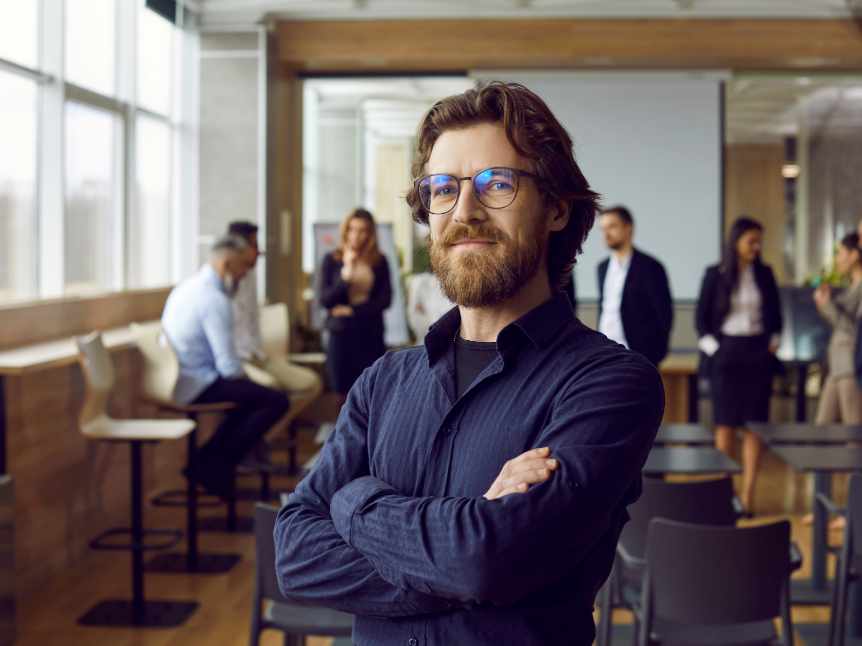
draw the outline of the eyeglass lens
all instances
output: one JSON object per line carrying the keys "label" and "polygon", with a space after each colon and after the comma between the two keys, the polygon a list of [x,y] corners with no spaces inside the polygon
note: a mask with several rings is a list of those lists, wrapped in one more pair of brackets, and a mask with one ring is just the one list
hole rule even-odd
{"label": "eyeglass lens", "polygon": [[[473,179],[472,184],[474,193],[479,201],[487,207],[497,209],[507,207],[514,201],[518,188],[518,177],[512,170],[503,168],[492,168],[479,172]],[[455,207],[460,191],[460,179],[454,176],[442,174],[427,176],[420,182],[419,193],[422,204],[430,213],[437,214],[447,213]]]}

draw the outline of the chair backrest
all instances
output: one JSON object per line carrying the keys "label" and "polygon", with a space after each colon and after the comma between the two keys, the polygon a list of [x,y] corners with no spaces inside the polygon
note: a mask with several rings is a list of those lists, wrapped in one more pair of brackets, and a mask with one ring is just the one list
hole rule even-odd
{"label": "chair backrest", "polygon": [[143,325],[132,323],[131,328],[136,339],[137,346],[143,358],[142,394],[151,400],[168,403],[172,403],[174,390],[179,376],[180,365],[177,356],[160,323],[154,323]]}
{"label": "chair backrest", "polygon": [[274,539],[273,535],[279,508],[258,502],[255,506],[254,513],[254,526],[256,550],[256,566],[257,570],[256,585],[260,585],[260,597],[282,603],[292,603],[281,594],[275,567],[276,557]]}
{"label": "chair backrest", "polygon": [[115,382],[115,374],[110,355],[104,347],[100,332],[94,332],[85,337],[73,337],[78,349],[78,359],[85,379],[86,389],[83,405],[78,418],[79,428],[86,433],[88,425],[95,421],[107,417],[106,406]]}
{"label": "chair backrest", "polygon": [[289,322],[288,309],[286,303],[276,303],[260,307],[260,326],[264,352],[269,357],[286,357],[289,351]]}
{"label": "chair backrest", "polygon": [[696,482],[669,482],[648,478],[644,478],[642,495],[639,500],[628,508],[631,518],[622,531],[619,543],[632,557],[643,558],[645,553],[648,527],[653,517],[695,524],[719,526],[735,525],[736,513],[733,504],[733,485],[730,477],[715,480]]}
{"label": "chair backrest", "polygon": [[787,520],[768,525],[742,528],[714,527],[654,519],[650,524],[648,536],[646,584],[649,588],[649,612],[652,620],[663,620],[685,624],[736,624],[769,620],[782,615],[783,594],[787,594],[790,569],[790,524]]}

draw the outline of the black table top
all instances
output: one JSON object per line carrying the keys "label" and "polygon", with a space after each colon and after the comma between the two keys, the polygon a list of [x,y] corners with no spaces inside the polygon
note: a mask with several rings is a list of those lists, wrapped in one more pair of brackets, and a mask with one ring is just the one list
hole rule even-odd
{"label": "black table top", "polygon": [[662,424],[658,430],[654,443],[658,445],[672,443],[703,445],[710,445],[714,444],[715,439],[713,434],[708,431],[705,427],[699,424]]}
{"label": "black table top", "polygon": [[862,425],[845,425],[835,424],[821,425],[805,423],[752,423],[745,425],[768,444],[790,444],[794,443],[807,444],[845,444],[849,442],[862,442]]}
{"label": "black table top", "polygon": [[777,455],[795,470],[803,472],[815,471],[824,472],[839,472],[862,471],[862,447],[832,446],[773,446],[769,449]]}
{"label": "black table top", "polygon": [[740,465],[720,451],[711,447],[676,447],[670,448],[654,447],[650,452],[642,472],[646,474],[701,474],[724,473],[741,473]]}

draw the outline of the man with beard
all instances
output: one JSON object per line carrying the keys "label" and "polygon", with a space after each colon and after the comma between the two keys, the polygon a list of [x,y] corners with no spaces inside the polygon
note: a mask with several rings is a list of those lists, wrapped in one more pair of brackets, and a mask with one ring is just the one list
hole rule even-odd
{"label": "man with beard", "polygon": [[673,304],[667,276],[663,264],[632,246],[633,220],[630,212],[622,205],[603,211],[601,218],[601,226],[606,245],[611,249],[611,256],[600,264],[598,270],[599,292],[599,331],[609,338],[643,355],[656,366],[666,356],[673,320]]}
{"label": "man with beard", "polygon": [[596,198],[574,160],[571,138],[540,98],[518,84],[489,83],[437,102],[420,123],[414,187],[406,197],[416,220],[430,225],[432,266],[446,296],[458,305],[435,324],[421,346],[390,352],[369,368],[355,385],[315,466],[280,512],[275,531],[277,575],[285,597],[355,614],[353,641],[360,646],[450,646],[454,644],[589,645],[594,640],[593,603],[612,566],[618,535],[628,518],[626,507],[640,495],[640,473],[663,413],[663,391],[657,371],[648,361],[579,323],[565,294],[558,291],[568,278],[596,214]]}

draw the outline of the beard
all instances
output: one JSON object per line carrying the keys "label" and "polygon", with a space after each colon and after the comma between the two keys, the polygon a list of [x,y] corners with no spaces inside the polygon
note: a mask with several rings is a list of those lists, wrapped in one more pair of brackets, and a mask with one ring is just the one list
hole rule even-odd
{"label": "beard", "polygon": [[[489,225],[469,226],[454,224],[447,228],[438,240],[432,240],[430,252],[431,267],[446,297],[451,301],[464,308],[473,309],[498,305],[513,297],[535,277],[547,249],[547,240],[543,239],[542,219],[537,219],[531,239],[524,244],[515,245],[506,233]],[[482,251],[454,253],[451,245],[456,239],[489,239],[497,243],[492,248]]]}
{"label": "beard", "polygon": [[607,243],[607,246],[612,250],[616,251],[623,247],[623,242],[621,241],[616,241],[611,243]]}

